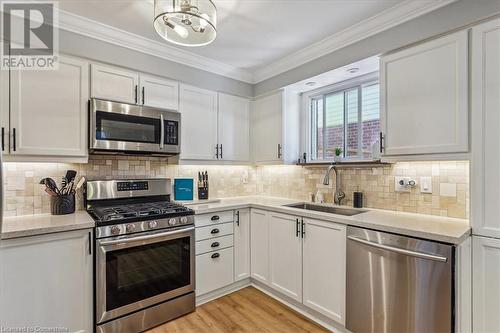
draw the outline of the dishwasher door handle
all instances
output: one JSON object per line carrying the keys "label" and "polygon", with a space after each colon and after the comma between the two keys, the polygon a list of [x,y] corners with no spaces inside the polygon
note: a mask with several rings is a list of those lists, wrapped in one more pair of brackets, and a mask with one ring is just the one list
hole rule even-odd
{"label": "dishwasher door handle", "polygon": [[409,256],[425,259],[437,261],[446,263],[449,259],[445,257],[408,250],[396,247],[389,246],[369,241],[359,238],[352,236],[347,236],[348,239],[353,241],[377,248]]}

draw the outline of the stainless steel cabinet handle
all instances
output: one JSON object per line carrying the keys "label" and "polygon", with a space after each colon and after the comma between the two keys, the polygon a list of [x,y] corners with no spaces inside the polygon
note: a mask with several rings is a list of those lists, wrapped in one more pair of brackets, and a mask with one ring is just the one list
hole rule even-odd
{"label": "stainless steel cabinet handle", "polygon": [[162,112],[160,115],[160,149],[163,149],[164,147],[164,138],[165,134],[164,123],[164,116]]}
{"label": "stainless steel cabinet handle", "polygon": [[173,231],[159,233],[151,234],[153,235],[139,236],[135,236],[128,238],[105,241],[103,241],[99,242],[99,245],[103,246],[131,242],[140,241],[158,238],[165,236],[169,236],[194,230],[194,227],[188,227],[190,228],[185,228]]}
{"label": "stainless steel cabinet handle", "polygon": [[144,106],[145,102],[145,87],[142,87],[142,103]]}
{"label": "stainless steel cabinet handle", "polygon": [[88,233],[89,247],[89,255],[92,255],[92,236],[91,232]]}
{"label": "stainless steel cabinet handle", "polygon": [[277,146],[277,155],[278,159],[282,158],[282,146],[283,145],[279,144]]}
{"label": "stainless steel cabinet handle", "polygon": [[138,85],[135,85],[135,104],[138,104]]}
{"label": "stainless steel cabinet handle", "polygon": [[379,139],[380,145],[380,153],[383,153],[384,147],[383,143],[384,137],[383,133],[381,132],[378,134],[380,135]]}
{"label": "stainless steel cabinet handle", "polygon": [[296,221],[296,237],[299,237],[300,235],[300,225],[299,218],[297,218]]}
{"label": "stainless steel cabinet handle", "polygon": [[219,157],[219,150],[218,146],[220,145],[216,144],[216,159],[220,158]]}
{"label": "stainless steel cabinet handle", "polygon": [[302,237],[303,238],[305,238],[305,232],[306,234],[305,230],[306,232],[305,228],[305,224],[303,220],[303,217],[301,220],[301,225],[302,233],[301,231]]}
{"label": "stainless steel cabinet handle", "polygon": [[357,242],[370,246],[404,255],[411,256],[419,258],[432,260],[442,262],[446,262],[449,260],[445,257],[423,253],[399,248],[376,243],[362,239],[352,236],[347,236],[348,239]]}
{"label": "stainless steel cabinet handle", "polygon": [[221,143],[220,146],[220,158],[223,159],[223,148]]}
{"label": "stainless steel cabinet handle", "polygon": [[240,224],[240,212],[238,211],[236,211],[236,223],[238,227]]}
{"label": "stainless steel cabinet handle", "polygon": [[1,129],[1,148],[3,152],[5,149],[5,129],[3,126]]}
{"label": "stainless steel cabinet handle", "polygon": [[13,151],[16,151],[16,130],[17,129],[13,128]]}

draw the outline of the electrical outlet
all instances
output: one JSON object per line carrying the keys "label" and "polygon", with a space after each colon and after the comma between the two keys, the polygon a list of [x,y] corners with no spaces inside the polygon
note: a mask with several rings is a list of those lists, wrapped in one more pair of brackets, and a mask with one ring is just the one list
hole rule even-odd
{"label": "electrical outlet", "polygon": [[432,193],[432,177],[420,177],[420,192],[423,193]]}
{"label": "electrical outlet", "polygon": [[396,176],[395,179],[395,191],[398,192],[409,192],[411,191],[411,187],[409,184],[410,180],[411,181],[410,177],[400,177]]}

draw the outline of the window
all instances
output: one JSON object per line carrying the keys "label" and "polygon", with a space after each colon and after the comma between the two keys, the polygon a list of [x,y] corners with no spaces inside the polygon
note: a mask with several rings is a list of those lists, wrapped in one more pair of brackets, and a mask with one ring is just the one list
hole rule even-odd
{"label": "window", "polygon": [[371,159],[372,153],[372,145],[379,139],[380,126],[379,121],[380,117],[379,104],[379,84],[375,81],[370,81],[348,86],[344,85],[344,89],[334,90],[336,89],[327,90],[319,94],[308,96],[310,108],[310,152],[311,160],[333,160],[336,148],[341,148],[343,152],[342,156],[348,159]]}

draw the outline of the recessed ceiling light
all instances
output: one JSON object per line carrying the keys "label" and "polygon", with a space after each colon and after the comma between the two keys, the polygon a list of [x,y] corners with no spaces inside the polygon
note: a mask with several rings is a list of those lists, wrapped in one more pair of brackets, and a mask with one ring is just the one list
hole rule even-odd
{"label": "recessed ceiling light", "polygon": [[347,71],[347,72],[352,74],[357,73],[360,69],[357,67],[350,67],[352,68],[348,68]]}
{"label": "recessed ceiling light", "polygon": [[310,86],[315,86],[316,84],[316,82],[312,81],[308,81],[310,82],[306,82],[305,85]]}

